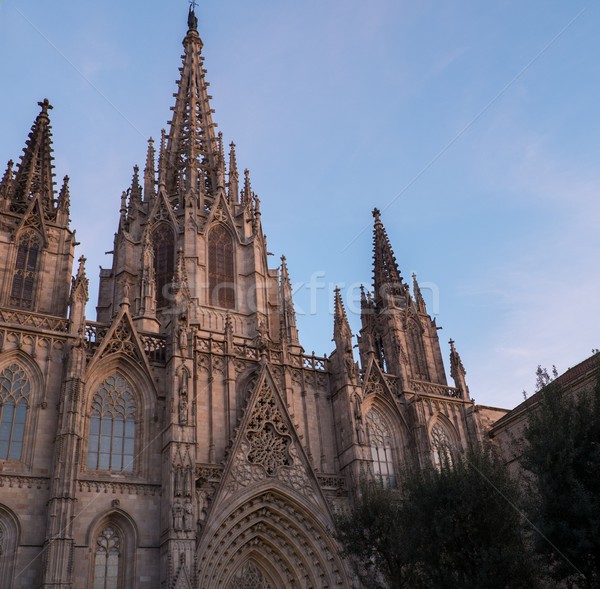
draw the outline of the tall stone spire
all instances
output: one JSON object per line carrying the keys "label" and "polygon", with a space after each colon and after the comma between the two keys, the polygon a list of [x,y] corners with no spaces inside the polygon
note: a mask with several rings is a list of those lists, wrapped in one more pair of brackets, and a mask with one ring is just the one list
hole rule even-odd
{"label": "tall stone spire", "polygon": [[217,182],[217,146],[212,117],[214,111],[210,108],[208,89],[201,52],[203,45],[197,30],[197,19],[192,5],[188,17],[188,31],[183,41],[184,51],[181,75],[175,95],[176,100],[170,125],[165,155],[165,183],[168,195],[177,206],[183,206],[180,196],[199,191],[199,202],[206,196],[213,198]]}
{"label": "tall stone spire", "polygon": [[235,147],[235,143],[230,143],[229,164],[229,172],[228,195],[229,203],[235,204],[239,202],[239,176],[237,166]]}
{"label": "tall stone spire", "polygon": [[417,310],[422,313],[427,313],[426,306],[415,272],[412,274],[413,282],[413,293],[415,301],[417,306]]}
{"label": "tall stone spire", "polygon": [[405,294],[405,286],[399,269],[388,237],[386,231],[380,218],[380,212],[377,208],[373,210],[374,224],[374,298],[376,305],[385,303],[387,295],[396,296]]}
{"label": "tall stone spire", "polygon": [[466,381],[466,372],[459,354],[455,347],[455,342],[450,338],[449,343],[451,347],[450,358],[450,368],[451,376],[455,382],[455,386],[461,393],[463,399],[470,400],[469,390]]}
{"label": "tall stone spire", "polygon": [[336,344],[336,347],[341,348],[346,352],[348,348],[352,351],[352,334],[339,287],[336,287],[334,293],[334,329],[333,338]]}
{"label": "tall stone spire", "polygon": [[38,103],[41,108],[40,114],[36,117],[19,164],[13,186],[12,203],[12,209],[18,212],[26,211],[30,201],[34,196],[39,195],[41,208],[47,218],[53,218],[55,214],[53,171],[53,159],[51,128],[48,112],[52,107],[47,98]]}
{"label": "tall stone spire", "polygon": [[154,141],[151,136],[148,141],[148,145],[144,173],[144,192],[143,197],[145,201],[149,202],[155,195],[155,180],[156,176],[155,165],[155,154]]}

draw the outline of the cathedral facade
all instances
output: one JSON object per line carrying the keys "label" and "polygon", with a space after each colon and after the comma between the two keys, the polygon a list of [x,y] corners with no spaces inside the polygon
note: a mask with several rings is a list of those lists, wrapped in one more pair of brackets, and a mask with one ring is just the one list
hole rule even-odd
{"label": "cathedral facade", "polygon": [[10,162],[0,184],[0,586],[4,588],[89,589],[209,589],[348,588],[357,586],[332,534],[333,516],[350,508],[364,476],[375,477],[393,488],[402,465],[410,460],[436,463],[460,452],[482,436],[478,409],[470,398],[460,357],[452,343],[449,369],[455,386],[448,385],[436,327],[414,278],[412,290],[402,277],[378,210],[374,211],[374,281],[371,292],[363,292],[358,362],[353,353],[354,342],[340,292],[336,291],[333,324],[322,326],[328,335],[333,329],[335,347],[326,358],[305,354],[300,343],[285,257],[278,268],[269,268],[259,200],[253,192],[248,171],[239,174],[234,143],[227,149],[213,122],[196,17],[191,8],[172,120],[156,146],[150,139],[144,171],[135,168],[131,185],[122,197],[111,268],[101,268],[96,320],[86,317],[89,284],[82,256],[73,275],[76,241],[69,221],[70,197],[67,177],[55,191],[49,101],[42,102],[18,166]]}

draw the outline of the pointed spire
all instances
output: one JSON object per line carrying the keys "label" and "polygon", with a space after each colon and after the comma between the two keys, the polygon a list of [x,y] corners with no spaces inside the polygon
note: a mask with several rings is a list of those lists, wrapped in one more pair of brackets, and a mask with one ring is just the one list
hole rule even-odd
{"label": "pointed spire", "polygon": [[229,172],[228,195],[229,202],[235,204],[239,203],[239,176],[237,166],[235,147],[235,143],[231,142],[230,146],[229,161]]}
{"label": "pointed spire", "polygon": [[281,313],[282,329],[286,337],[287,343],[294,344],[298,344],[299,340],[296,322],[296,316],[293,301],[293,291],[287,265],[285,256],[281,256],[280,279],[280,295]]}
{"label": "pointed spire", "polygon": [[374,297],[377,305],[385,301],[388,295],[396,296],[405,294],[406,287],[403,282],[389,239],[380,217],[380,212],[376,207],[373,211],[374,223]]}
{"label": "pointed spire", "polygon": [[155,156],[154,141],[152,137],[149,137],[148,144],[146,162],[144,172],[144,201],[150,201],[156,195],[155,188],[155,179],[156,175],[155,166]]}
{"label": "pointed spire", "polygon": [[[201,52],[203,45],[197,31],[197,18],[191,5],[188,17],[188,31],[183,41],[184,48],[183,63],[177,91],[175,95],[176,100],[170,125],[165,155],[166,159],[166,168],[165,183],[168,195],[181,203],[179,195],[200,189],[200,201],[205,190],[212,197],[217,183],[217,146],[212,117],[213,111],[210,106],[210,99]],[[200,210],[205,210],[201,204]]]}
{"label": "pointed spire", "polygon": [[351,344],[352,335],[340,290],[337,286],[334,291],[334,339],[336,343],[343,341]]}
{"label": "pointed spire", "polygon": [[450,338],[449,343],[451,347],[450,358],[450,368],[451,376],[455,383],[456,388],[460,390],[462,394],[462,398],[466,400],[470,399],[468,387],[466,383],[466,371],[463,366],[462,361],[458,352],[455,348],[455,341]]}
{"label": "pointed spire", "polygon": [[13,169],[14,161],[9,159],[6,170],[0,182],[0,200],[7,200],[11,198],[14,179]]}
{"label": "pointed spire", "polygon": [[54,206],[53,157],[50,121],[48,111],[53,108],[47,98],[37,104],[41,107],[41,111],[35,120],[23,151],[14,182],[13,200],[13,209],[17,211],[24,211],[27,207],[32,196],[38,194],[45,214],[50,218],[55,214]]}
{"label": "pointed spire", "polygon": [[85,268],[86,257],[82,256],[79,259],[79,264],[76,276],[72,278],[71,289],[69,303],[69,331],[73,334],[79,334],[83,337],[85,325],[85,306],[89,299],[89,281],[86,275]]}
{"label": "pointed spire", "polygon": [[226,186],[225,177],[225,160],[223,142],[223,135],[220,131],[217,138],[217,186],[224,190]]}
{"label": "pointed spire", "polygon": [[135,208],[134,205],[138,204],[141,205],[142,201],[142,188],[139,181],[139,166],[134,164],[133,170],[132,183],[129,192],[129,206],[130,212],[136,209]]}
{"label": "pointed spire", "polygon": [[420,287],[418,283],[416,274],[414,273],[412,274],[413,282],[413,293],[417,307],[418,311],[422,313],[427,313],[425,302],[421,292]]}
{"label": "pointed spire", "polygon": [[158,181],[159,185],[165,186],[166,180],[166,171],[167,167],[166,154],[166,133],[165,129],[161,129],[161,137],[159,153],[159,172]]}
{"label": "pointed spire", "polygon": [[57,201],[57,211],[56,220],[58,224],[62,224],[64,226],[68,226],[69,222],[70,204],[69,176],[65,174],[63,181],[62,187],[61,187]]}
{"label": "pointed spire", "polygon": [[250,173],[248,167],[244,171],[244,185],[242,195],[242,204],[246,205],[252,202],[252,192],[250,178]]}

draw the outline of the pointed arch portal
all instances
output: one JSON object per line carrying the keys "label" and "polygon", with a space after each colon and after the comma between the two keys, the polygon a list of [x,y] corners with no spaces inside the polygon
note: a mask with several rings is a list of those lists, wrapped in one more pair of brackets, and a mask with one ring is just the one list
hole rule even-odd
{"label": "pointed arch portal", "polygon": [[237,506],[207,530],[197,552],[198,560],[198,586],[227,589],[275,589],[292,587],[296,589],[327,586],[331,588],[347,586],[343,565],[336,553],[336,548],[325,527],[312,516],[311,511],[276,489],[269,489]]}

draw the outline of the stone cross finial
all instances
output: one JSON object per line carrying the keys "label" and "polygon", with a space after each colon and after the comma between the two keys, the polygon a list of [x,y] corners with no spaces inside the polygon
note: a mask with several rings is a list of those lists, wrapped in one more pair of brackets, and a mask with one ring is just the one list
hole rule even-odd
{"label": "stone cross finial", "polygon": [[49,110],[53,109],[53,106],[52,106],[47,98],[46,98],[42,101],[38,102],[38,104],[42,109],[42,113],[40,114],[44,114],[47,115]]}

